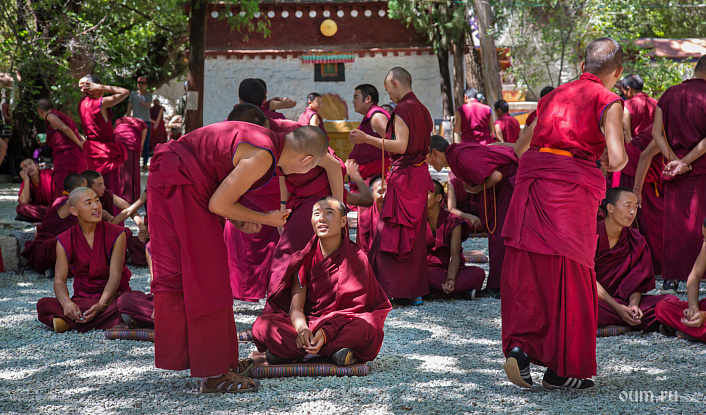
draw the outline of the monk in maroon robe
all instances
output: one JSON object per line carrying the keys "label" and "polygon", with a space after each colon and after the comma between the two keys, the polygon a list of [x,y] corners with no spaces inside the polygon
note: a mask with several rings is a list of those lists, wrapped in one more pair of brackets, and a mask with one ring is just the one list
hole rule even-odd
{"label": "monk in maroon robe", "polygon": [[698,60],[694,70],[694,77],[670,88],[660,97],[655,114],[652,135],[663,156],[669,161],[664,170],[665,188],[664,212],[663,259],[662,277],[665,281],[662,290],[676,292],[678,282],[686,280],[690,272],[689,265],[695,261],[699,253],[700,229],[701,221],[706,215],[706,124],[706,54]]}
{"label": "monk in maroon robe", "polygon": [[509,114],[509,105],[507,101],[503,100],[499,100],[494,105],[497,117],[494,128],[495,134],[499,142],[515,143],[519,137],[520,133],[520,127],[519,122],[513,116]]}
{"label": "monk in maroon robe", "polygon": [[488,144],[494,141],[492,136],[494,129],[491,121],[492,115],[492,109],[487,105],[481,103],[476,99],[477,91],[473,88],[467,88],[464,93],[464,104],[456,109],[455,117],[454,132],[457,137],[454,141],[463,142],[471,142],[483,144]]}
{"label": "monk in maroon robe", "polygon": [[125,147],[127,151],[127,159],[119,168],[121,183],[121,190],[122,198],[131,203],[137,201],[142,193],[140,177],[140,154],[146,138],[147,134],[149,128],[145,122],[137,118],[129,117],[120,117],[116,122],[114,133],[116,141]]}
{"label": "monk in maroon robe", "polygon": [[[378,105],[379,98],[379,94],[377,90],[373,85],[365,84],[356,86],[352,102],[356,112],[364,116],[357,129],[367,134],[379,138],[384,136],[390,116],[383,108]],[[359,167],[362,178],[368,183],[371,177],[383,174],[383,154],[381,150],[370,144],[356,144],[347,158],[355,160]],[[385,173],[389,165],[389,154],[385,154]],[[353,191],[354,189],[353,184],[351,184]]]}
{"label": "monk in maroon robe", "polygon": [[91,188],[99,196],[103,208],[102,211],[103,219],[107,222],[121,226],[123,226],[126,219],[130,217],[134,220],[136,225],[140,228],[140,231],[144,231],[146,227],[139,212],[135,208],[128,210],[132,205],[122,198],[114,194],[114,192],[105,185],[104,179],[100,173],[90,170],[86,170],[81,174],[87,181],[87,187]]}
{"label": "monk in maroon robe", "polygon": [[598,223],[598,242],[595,258],[595,267],[598,292],[598,327],[618,325],[641,328],[643,332],[656,331],[658,326],[655,314],[655,307],[659,301],[678,298],[671,295],[642,295],[656,287],[649,249],[645,239],[637,230],[630,227],[636,217],[638,209],[636,196],[629,188],[617,187],[608,190],[604,201],[606,208],[606,220]]}
{"label": "monk in maroon robe", "polygon": [[366,209],[359,210],[358,217],[358,226],[356,236],[356,244],[369,256],[379,219],[379,213],[382,207],[384,193],[382,176],[376,176],[371,179],[369,183],[369,189],[372,195],[373,201],[373,205]]}
{"label": "monk in maroon robe", "polygon": [[501,236],[513,192],[518,161],[511,145],[483,145],[475,143],[467,143],[449,144],[443,137],[434,135],[431,139],[430,153],[426,160],[438,171],[448,166],[456,177],[463,181],[465,191],[478,195],[480,203],[480,220],[488,229],[489,271],[486,287],[479,295],[499,298],[501,294],[501,277],[505,252],[505,241]]}
{"label": "monk in maroon robe", "polygon": [[19,220],[31,222],[41,222],[50,209],[55,198],[56,191],[54,187],[53,176],[53,170],[50,169],[40,170],[38,164],[32,159],[25,159],[20,163],[21,170],[20,175],[23,180],[18,196],[18,205],[16,209],[17,216],[14,220]]}
{"label": "monk in maroon robe", "polygon": [[703,240],[700,252],[687,279],[687,292],[688,302],[684,302],[674,298],[657,304],[656,311],[657,319],[665,326],[660,328],[661,332],[668,335],[676,334],[681,338],[685,338],[706,343],[706,299],[699,301],[700,282],[706,273],[706,218],[702,225],[702,232]]}
{"label": "monk in maroon robe", "polygon": [[[103,222],[101,216],[101,206],[97,195],[91,189],[80,187],[70,192],[69,202],[71,214],[77,217],[78,223],[58,236],[54,285],[55,297],[41,298],[37,304],[38,319],[58,333],[73,330],[84,332],[93,329],[107,329],[119,323],[123,314],[131,319],[136,320],[148,325],[152,325],[152,296],[144,293],[131,291],[129,284],[131,273],[125,265],[125,242],[130,231],[118,226]],[[73,296],[69,297],[67,282],[68,277],[73,277]]]}
{"label": "monk in maroon robe", "polygon": [[37,110],[39,114],[45,121],[45,125],[47,137],[47,142],[52,149],[53,173],[54,188],[58,197],[62,193],[64,179],[70,174],[79,174],[86,169],[85,159],[83,153],[83,142],[74,121],[67,115],[55,109],[51,100],[47,98],[40,98],[37,103]]}
{"label": "monk in maroon robe", "polygon": [[[530,112],[526,118],[525,122],[525,126],[528,126],[532,124],[532,122],[536,120],[536,110]],[[554,90],[554,87],[548,86],[546,86],[541,90],[540,95],[540,99],[547,95],[549,93]]]}
{"label": "monk in maroon robe", "polygon": [[324,126],[323,119],[318,113],[322,107],[322,97],[320,93],[312,92],[307,97],[307,106],[304,112],[299,116],[298,123],[302,125],[309,125],[316,126],[326,132]]}
{"label": "monk in maroon robe", "polygon": [[470,233],[470,228],[466,221],[457,216],[450,213],[441,206],[444,196],[444,188],[438,181],[434,180],[434,191],[429,193],[427,206],[428,210],[428,223],[426,235],[427,247],[427,260],[429,268],[428,278],[431,289],[446,294],[456,293],[469,300],[475,299],[476,292],[480,290],[485,279],[485,273],[483,269],[475,266],[466,267],[463,253],[462,242],[467,239]]}
{"label": "monk in maroon robe", "polygon": [[[80,102],[78,108],[86,138],[83,148],[87,169],[98,171],[105,177],[106,187],[112,190],[116,195],[121,196],[120,172],[119,168],[127,159],[127,149],[115,140],[114,131],[111,122],[113,115],[111,108],[119,103],[129,96],[129,90],[119,87],[101,85],[99,79],[93,75],[88,75],[79,80],[79,86],[85,96]],[[113,94],[105,97],[105,93]]]}
{"label": "monk in maroon robe", "polygon": [[518,386],[531,387],[530,362],[547,367],[542,384],[549,389],[562,388],[584,389],[595,385],[589,378],[596,374],[597,291],[595,278],[594,261],[597,239],[595,228],[598,203],[605,195],[605,178],[595,163],[607,148],[609,165],[613,171],[620,171],[627,162],[622,135],[622,100],[609,90],[621,76],[623,55],[621,46],[611,38],[601,38],[589,43],[581,66],[583,73],[578,80],[562,85],[540,100],[537,110],[537,120],[527,128],[515,145],[515,152],[521,156],[513,195],[503,229],[506,246],[501,282],[503,299],[501,303],[503,351],[507,359],[504,368],[509,380]]}
{"label": "monk in maroon robe", "polygon": [[342,202],[332,197],[327,197],[314,205],[310,221],[316,233],[306,247],[292,255],[286,274],[289,278],[282,279],[268,299],[263,315],[257,318],[252,328],[254,341],[259,351],[266,351],[267,362],[274,364],[298,362],[308,355],[330,356],[337,365],[344,366],[373,360],[379,352],[384,338],[384,322],[391,306],[384,291],[377,281],[364,253],[345,236],[346,218],[346,208]]}
{"label": "monk in maroon robe", "polygon": [[57,236],[72,227],[76,222],[76,216],[72,215],[69,208],[68,199],[69,193],[76,188],[81,187],[86,187],[86,180],[81,176],[77,174],[70,174],[65,179],[63,185],[64,190],[63,195],[56,199],[51,208],[40,225],[38,226],[34,240],[26,242],[24,250],[21,255],[26,258],[29,266],[36,271],[42,273],[48,272],[47,277],[53,277],[56,260],[56,250]]}
{"label": "monk in maroon robe", "polygon": [[243,377],[251,365],[239,364],[237,336],[232,308],[233,297],[230,287],[227,253],[223,238],[223,217],[233,221],[240,227],[252,223],[276,227],[284,225],[288,211],[264,213],[255,212],[239,203],[241,196],[268,183],[276,174],[305,173],[318,164],[325,153],[327,140],[322,132],[314,127],[302,127],[286,135],[278,134],[259,126],[246,123],[226,121],[203,127],[158,147],[151,162],[147,194],[147,209],[150,220],[150,251],[154,276],[151,287],[155,297],[155,363],[157,367],[172,370],[191,369],[192,376],[202,377],[201,392],[237,392],[257,390],[259,383]]}
{"label": "monk in maroon robe", "polygon": [[453,172],[449,172],[448,178],[447,195],[447,208],[449,212],[464,219],[471,227],[472,233],[487,232],[485,227],[478,216],[480,212],[478,200],[478,195],[472,194],[465,190],[464,186],[464,182],[453,174]]}
{"label": "monk in maroon robe", "polygon": [[285,119],[286,117],[282,114],[276,111],[279,109],[287,109],[294,108],[298,102],[288,97],[274,97],[270,99],[267,99],[267,86],[265,81],[260,78],[254,78],[262,84],[265,90],[265,101],[260,104],[252,103],[261,109],[265,116],[269,119]]}
{"label": "monk in maroon robe", "polygon": [[391,171],[386,174],[387,185],[378,223],[370,253],[370,262],[380,283],[390,298],[408,299],[412,305],[422,305],[421,297],[429,292],[426,255],[427,196],[429,191],[433,191],[433,186],[425,159],[429,149],[429,141],[434,124],[429,112],[412,91],[412,78],[408,71],[400,67],[395,67],[387,74],[384,85],[390,97],[397,105],[388,124],[384,140],[355,129],[351,131],[349,137],[354,144],[369,144],[389,152],[391,156]]}

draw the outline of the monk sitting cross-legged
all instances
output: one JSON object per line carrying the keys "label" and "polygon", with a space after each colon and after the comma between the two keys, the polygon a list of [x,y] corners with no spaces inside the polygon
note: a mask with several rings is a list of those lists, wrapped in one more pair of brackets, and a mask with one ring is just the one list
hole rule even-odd
{"label": "monk sitting cross-legged", "polygon": [[[129,285],[131,273],[125,265],[125,244],[128,231],[121,227],[104,222],[101,217],[101,207],[99,199],[95,192],[85,187],[79,187],[71,192],[69,197],[70,213],[77,217],[78,223],[58,236],[56,270],[54,284],[55,298],[48,297],[40,299],[37,304],[38,319],[58,333],[73,330],[84,332],[93,329],[106,329],[114,326],[120,322],[121,314],[148,325],[152,324],[153,305],[151,297],[140,291],[132,292]],[[70,298],[67,283],[68,277],[73,277],[74,295]]]}
{"label": "monk sitting cross-legged", "polygon": [[35,160],[29,158],[22,161],[20,165],[21,169],[20,174],[23,180],[20,188],[18,200],[18,205],[16,209],[17,216],[14,220],[19,220],[31,222],[41,222],[50,209],[55,198],[55,190],[53,180],[53,171],[49,169],[40,170],[38,165]]}
{"label": "monk sitting cross-legged", "polygon": [[334,197],[327,197],[314,204],[311,222],[316,235],[305,248],[293,255],[286,273],[289,278],[283,278],[268,299],[263,315],[256,320],[252,328],[254,340],[258,350],[267,352],[266,357],[270,364],[279,364],[299,362],[308,355],[330,356],[337,365],[342,366],[373,360],[380,350],[384,335],[383,330],[384,322],[391,306],[384,291],[377,281],[364,253],[343,234],[347,222],[345,205]]}
{"label": "monk sitting cross-legged", "polygon": [[598,295],[598,326],[625,325],[642,328],[643,332],[656,331],[658,327],[655,315],[655,307],[660,301],[677,298],[671,295],[642,295],[656,287],[650,252],[645,239],[637,230],[630,227],[637,214],[637,197],[629,188],[616,187],[607,191],[605,200],[606,208],[606,220],[598,223],[598,246],[596,251],[595,266]]}

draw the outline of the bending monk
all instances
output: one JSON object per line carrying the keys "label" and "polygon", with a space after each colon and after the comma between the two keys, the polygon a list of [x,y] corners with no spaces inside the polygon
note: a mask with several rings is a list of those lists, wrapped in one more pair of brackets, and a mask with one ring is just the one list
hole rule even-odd
{"label": "bending monk", "polygon": [[293,255],[286,273],[287,278],[282,279],[269,298],[262,316],[257,318],[252,328],[254,341],[259,351],[266,351],[267,360],[271,365],[298,362],[308,355],[330,356],[339,367],[373,360],[379,352],[384,338],[383,325],[391,306],[387,297],[375,277],[364,253],[343,234],[347,221],[345,204],[332,197],[327,197],[314,204],[311,220],[315,235],[304,249]]}
{"label": "bending monk", "polygon": [[31,222],[41,222],[50,209],[55,198],[55,192],[53,180],[53,172],[51,169],[39,170],[39,167],[35,160],[29,158],[22,161],[20,165],[21,168],[20,175],[23,180],[19,192],[16,220]]}
{"label": "bending monk", "polygon": [[68,199],[70,192],[79,187],[86,187],[86,179],[78,174],[69,174],[64,180],[63,186],[64,190],[63,195],[56,199],[51,208],[40,225],[38,226],[34,240],[26,242],[22,256],[27,258],[27,264],[36,271],[44,274],[48,278],[53,278],[56,259],[56,250],[57,236],[72,227],[76,222],[76,216],[71,214]]}
{"label": "bending monk", "polygon": [[158,147],[151,161],[147,187],[147,210],[150,221],[150,246],[153,274],[151,289],[155,296],[155,363],[158,368],[173,370],[191,369],[191,376],[201,377],[201,392],[234,392],[256,391],[260,383],[244,377],[252,363],[246,361],[239,365],[237,335],[232,307],[227,251],[223,239],[223,217],[233,221],[242,229],[252,224],[276,227],[285,225],[287,211],[263,213],[254,211],[238,202],[242,195],[267,183],[277,174],[305,173],[317,165],[326,152],[327,142],[325,135],[315,127],[302,127],[286,135],[278,134],[259,126],[240,122],[222,122],[203,127]]}
{"label": "bending monk", "polygon": [[684,302],[677,299],[671,299],[657,304],[656,311],[657,319],[666,326],[659,330],[665,334],[672,335],[676,333],[679,337],[706,342],[706,299],[699,301],[700,282],[706,273],[706,220],[703,221],[702,228],[703,241],[700,252],[687,279],[687,294],[688,302]]}
{"label": "bending monk", "polygon": [[433,290],[440,291],[446,294],[459,293],[464,299],[473,300],[476,296],[476,292],[480,290],[485,279],[485,273],[483,269],[475,266],[466,267],[463,253],[462,242],[468,238],[470,233],[470,228],[466,221],[442,208],[441,204],[444,198],[444,188],[438,181],[434,180],[434,191],[429,193],[427,205],[428,209],[428,223],[426,235],[427,247],[427,260],[429,268],[428,278],[430,286]]}
{"label": "bending monk", "polygon": [[537,118],[523,133],[515,146],[516,153],[521,156],[513,195],[504,226],[506,249],[501,281],[503,297],[501,304],[503,351],[507,359],[504,368],[509,380],[519,386],[531,388],[530,362],[547,367],[542,384],[549,389],[562,388],[585,389],[595,385],[589,378],[596,374],[597,293],[594,264],[597,236],[595,230],[598,205],[605,195],[605,179],[596,163],[607,148],[609,165],[613,171],[620,171],[627,163],[622,134],[622,100],[610,90],[622,74],[623,50],[617,42],[609,38],[601,38],[589,43],[581,66],[583,73],[578,80],[562,85],[540,100],[537,110]]}
{"label": "bending monk", "polygon": [[595,266],[598,295],[598,326],[625,325],[641,329],[645,332],[656,331],[658,326],[655,314],[655,307],[660,301],[677,298],[670,295],[642,295],[655,288],[655,279],[652,267],[650,252],[645,239],[636,229],[630,228],[637,215],[637,197],[629,188],[615,187],[607,191],[605,199],[606,211],[606,220],[598,223],[598,244],[595,257]]}
{"label": "bending monk", "polygon": [[449,171],[447,191],[447,208],[449,212],[464,219],[472,228],[475,233],[486,231],[485,227],[478,216],[480,213],[478,201],[478,195],[473,195],[465,190],[463,181],[457,177],[454,173]]}
{"label": "bending monk", "polygon": [[[138,291],[131,291],[129,284],[131,273],[125,265],[125,246],[128,230],[102,221],[100,201],[95,192],[85,187],[80,187],[73,190],[69,196],[69,209],[72,215],[76,216],[78,223],[58,236],[59,242],[56,246],[56,273],[54,283],[55,298],[41,298],[37,304],[38,319],[58,333],[73,330],[84,332],[93,329],[107,329],[119,323],[123,315],[151,326],[153,309],[152,296]],[[74,297],[69,297],[67,282],[68,277],[73,277]]]}
{"label": "bending monk", "polygon": [[386,76],[384,86],[390,97],[397,105],[388,124],[384,140],[355,129],[350,132],[349,139],[354,144],[370,144],[380,149],[384,146],[391,155],[392,170],[387,173],[387,187],[378,223],[370,253],[370,264],[389,298],[408,299],[411,305],[422,305],[421,296],[428,294],[429,288],[427,273],[426,246],[427,199],[429,191],[433,191],[433,186],[425,159],[428,150],[433,121],[426,107],[420,102],[412,91],[412,78],[408,71],[400,67],[394,67]]}

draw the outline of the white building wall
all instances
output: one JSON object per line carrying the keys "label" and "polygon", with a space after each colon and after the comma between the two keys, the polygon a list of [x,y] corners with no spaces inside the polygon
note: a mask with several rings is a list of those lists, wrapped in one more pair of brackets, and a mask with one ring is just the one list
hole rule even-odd
{"label": "white building wall", "polygon": [[337,94],[348,104],[348,118],[352,120],[361,120],[362,116],[354,112],[351,102],[355,86],[365,83],[373,84],[380,92],[380,103],[388,103],[390,99],[383,87],[384,78],[391,67],[402,66],[411,73],[413,81],[413,90],[435,119],[442,118],[442,109],[440,87],[440,77],[437,58],[432,54],[404,56],[394,56],[390,52],[386,57],[379,53],[374,57],[356,55],[355,62],[345,64],[345,82],[314,82],[314,64],[303,64],[300,58],[280,57],[229,59],[223,56],[205,59],[204,125],[224,120],[238,99],[237,88],[242,79],[251,77],[265,79],[268,89],[268,96],[285,96],[298,101],[295,108],[281,111],[287,118],[296,120],[306,107],[306,96],[312,92]]}

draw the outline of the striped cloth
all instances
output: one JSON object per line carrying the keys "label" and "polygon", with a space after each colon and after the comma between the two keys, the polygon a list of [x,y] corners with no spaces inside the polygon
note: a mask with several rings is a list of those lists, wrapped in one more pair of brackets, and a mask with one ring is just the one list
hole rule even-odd
{"label": "striped cloth", "polygon": [[332,364],[322,363],[306,363],[275,365],[269,365],[266,361],[263,353],[253,352],[250,357],[254,358],[255,364],[251,370],[249,376],[256,379],[265,378],[290,377],[351,376],[367,376],[370,370],[367,364],[359,364],[342,367]]}
{"label": "striped cloth", "polygon": [[154,330],[145,328],[137,329],[129,329],[123,325],[104,330],[104,337],[109,340],[128,340],[145,341],[154,342]]}
{"label": "striped cloth", "polygon": [[622,335],[628,332],[629,328],[627,326],[609,325],[611,326],[598,327],[597,333],[597,337],[609,337]]}

